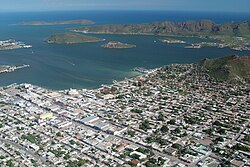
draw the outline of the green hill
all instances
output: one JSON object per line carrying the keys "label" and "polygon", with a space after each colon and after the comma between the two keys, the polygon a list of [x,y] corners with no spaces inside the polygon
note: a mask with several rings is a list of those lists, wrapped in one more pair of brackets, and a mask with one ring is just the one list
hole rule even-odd
{"label": "green hill", "polygon": [[236,56],[227,56],[229,57],[225,57],[213,59],[206,59],[199,63],[207,69],[209,74],[216,79],[224,81],[241,80],[245,80],[249,82],[250,80],[250,57],[248,56],[240,56],[242,57]]}

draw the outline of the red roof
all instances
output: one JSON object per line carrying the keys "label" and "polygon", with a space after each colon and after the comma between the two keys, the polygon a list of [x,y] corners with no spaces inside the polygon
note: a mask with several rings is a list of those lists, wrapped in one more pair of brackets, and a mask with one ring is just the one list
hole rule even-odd
{"label": "red roof", "polygon": [[131,163],[135,164],[135,165],[139,164],[139,161],[134,159],[130,161],[132,162]]}

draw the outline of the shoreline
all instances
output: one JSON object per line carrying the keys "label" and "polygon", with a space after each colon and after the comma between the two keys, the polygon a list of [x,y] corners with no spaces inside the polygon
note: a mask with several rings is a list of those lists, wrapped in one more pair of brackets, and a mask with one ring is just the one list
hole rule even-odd
{"label": "shoreline", "polygon": [[[143,73],[138,71],[133,70],[136,68],[140,68],[141,67],[136,67],[131,70],[131,72],[135,72],[139,74],[135,76],[133,76],[128,78],[126,77],[123,79],[116,81],[118,80],[113,80],[108,84],[100,84],[98,87],[94,88],[74,88],[72,87],[64,89],[53,89],[45,87],[46,86],[41,86],[29,83],[12,83],[4,86],[0,86],[0,89],[8,88],[12,86],[17,86],[24,85],[26,84],[31,85],[35,87],[39,87],[50,91],[55,91],[57,92],[71,90],[71,89],[78,90],[87,90],[89,91],[98,90],[102,88],[111,86],[118,83],[123,83],[129,80],[132,80],[138,77],[143,77],[152,73],[166,66],[173,65],[187,65],[185,64],[168,64],[170,65],[165,65],[160,67],[151,69],[147,69],[147,73]],[[193,64],[192,62],[191,64]],[[1,71],[0,73],[1,75]]]}
{"label": "shoreline", "polygon": [[[100,150],[95,153],[86,151],[86,155],[91,162],[96,163],[96,159],[101,165],[106,159],[101,160],[97,159],[102,155],[110,156],[114,160],[114,164],[126,164],[128,158],[134,153],[142,153],[138,148],[147,149],[150,147],[155,156],[170,159],[169,163],[174,164],[181,163],[189,166],[202,160],[203,154],[194,154],[194,161],[186,161],[185,157],[188,153],[184,155],[169,154],[181,140],[193,141],[191,146],[195,148],[191,153],[195,153],[202,148],[205,156],[210,156],[213,146],[200,144],[200,136],[205,137],[212,141],[214,138],[213,134],[199,132],[206,131],[208,127],[220,127],[220,125],[213,123],[221,121],[217,115],[223,116],[230,113],[230,118],[235,121],[235,116],[231,110],[236,105],[242,108],[240,119],[246,118],[247,114],[247,107],[244,108],[248,97],[247,93],[248,84],[236,85],[229,82],[221,82],[211,77],[206,69],[198,63],[190,63],[188,64],[171,64],[149,70],[144,74],[107,85],[103,85],[97,89],[69,89],[58,91],[51,90],[30,84],[14,84],[4,88],[0,88],[1,92],[3,105],[9,106],[10,110],[3,110],[1,114],[9,116],[14,119],[21,120],[20,124],[27,128],[34,130],[34,133],[27,134],[25,129],[18,129],[12,133],[3,134],[5,138],[9,138],[19,144],[22,144],[23,148],[34,149],[27,145],[23,144],[30,141],[28,137],[33,136],[38,136],[38,139],[45,135],[53,139],[57,139],[53,143],[49,141],[47,145],[35,143],[34,148],[37,152],[41,146],[43,148],[42,153],[45,154],[51,152],[51,148],[58,144],[66,145],[71,144],[72,148],[79,147],[79,156],[83,149],[90,150],[94,148]],[[244,127],[240,130],[230,129],[222,133],[228,137],[233,135],[233,140],[238,139],[239,134],[246,130],[250,121],[248,120],[247,124],[240,123],[236,124]],[[126,145],[130,148],[135,148],[129,155],[121,156],[116,156],[115,154],[123,155],[127,151],[125,147],[120,153],[116,151],[121,143]],[[207,114],[202,115],[198,115],[200,121],[195,122],[191,122],[192,118],[197,116],[198,111]],[[151,156],[146,156],[142,163],[146,163]],[[82,135],[78,133],[68,133],[73,130],[80,131]],[[100,137],[106,136],[104,140],[95,141]],[[209,101],[214,96],[219,100]],[[184,128],[188,126],[196,127],[194,129]],[[216,120],[209,122],[206,120],[215,118]],[[228,142],[224,147],[228,149],[227,145],[232,144]],[[56,162],[56,159],[51,159],[51,163]],[[150,138],[156,135],[157,140]],[[185,118],[185,124],[180,123]],[[74,147],[74,142],[80,142]],[[170,127],[165,131],[163,127]],[[167,134],[171,139],[164,137]],[[9,137],[18,137],[16,140]],[[113,148],[108,145],[115,144]],[[184,145],[190,146],[191,142]],[[217,92],[224,91],[224,94]],[[232,59],[237,60],[237,56]],[[94,138],[89,140],[89,136]],[[103,146],[103,142],[108,144]],[[62,141],[59,139],[66,139]]]}

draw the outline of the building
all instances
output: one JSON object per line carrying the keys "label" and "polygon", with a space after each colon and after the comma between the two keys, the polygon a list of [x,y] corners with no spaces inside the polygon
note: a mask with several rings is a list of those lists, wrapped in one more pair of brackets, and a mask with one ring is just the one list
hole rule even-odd
{"label": "building", "polygon": [[106,130],[109,126],[109,124],[104,122],[98,122],[93,126],[98,130]]}
{"label": "building", "polygon": [[85,118],[84,118],[79,121],[83,123],[85,124],[88,124],[98,120],[100,118],[96,116],[90,116]]}
{"label": "building", "polygon": [[127,127],[120,129],[122,128],[112,127],[114,126],[110,127],[107,131],[107,133],[114,135],[118,135],[126,131],[127,131]]}
{"label": "building", "polygon": [[44,113],[46,114],[41,114],[39,117],[39,119],[44,120],[44,119],[48,119],[53,117],[53,113]]}

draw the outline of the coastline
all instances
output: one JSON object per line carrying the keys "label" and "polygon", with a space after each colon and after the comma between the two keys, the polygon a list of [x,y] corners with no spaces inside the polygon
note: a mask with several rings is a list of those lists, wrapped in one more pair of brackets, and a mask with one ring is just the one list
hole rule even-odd
{"label": "coastline", "polygon": [[[88,91],[94,90],[98,90],[104,88],[102,87],[112,86],[113,84],[120,83],[125,83],[129,80],[132,80],[138,77],[144,77],[151,74],[152,73],[168,65],[166,65],[161,67],[150,69],[147,70],[147,73],[143,73],[138,71],[136,71],[132,69],[131,71],[132,73],[136,73],[138,75],[133,76],[128,78],[126,77],[123,79],[117,81],[117,80],[110,81],[110,83],[108,84],[102,84],[95,88],[72,88],[74,87],[63,89],[53,89],[42,86],[37,85],[28,83],[22,83],[16,84],[18,83],[13,83],[8,85],[2,86],[0,86],[0,90],[2,88],[6,88],[12,86],[17,86],[26,84],[31,85],[35,87],[39,87],[50,91],[56,91],[61,92],[59,91],[64,91],[72,89],[81,90],[90,90]],[[173,65],[181,65],[179,64],[170,64]],[[135,68],[137,68],[136,66]],[[1,75],[1,71],[0,73]]]}
{"label": "coastline", "polygon": [[[154,156],[170,159],[166,163],[176,164],[181,163],[187,165],[191,165],[200,161],[204,156],[195,153],[195,159],[191,162],[186,160],[184,155],[168,154],[173,149],[180,139],[193,140],[192,146],[196,149],[203,148],[207,157],[211,154],[211,146],[198,145],[200,135],[213,140],[213,134],[198,132],[206,130],[209,125],[215,127],[219,126],[207,121],[207,118],[214,118],[220,122],[220,118],[213,116],[228,114],[227,106],[231,108],[230,101],[224,104],[224,100],[229,96],[238,101],[231,100],[232,104],[235,103],[240,106],[244,106],[246,101],[247,95],[241,95],[235,96],[236,92],[247,91],[247,85],[237,86],[224,82],[217,82],[205,74],[206,70],[198,66],[198,64],[174,64],[151,70],[146,74],[132,79],[114,83],[114,84],[93,90],[81,89],[83,90],[72,89],[60,91],[52,91],[28,84],[12,85],[5,89],[1,89],[2,100],[2,104],[8,106],[11,110],[3,110],[1,114],[11,116],[11,119],[20,120],[20,124],[30,129],[33,133],[29,134],[25,133],[27,129],[18,129],[12,133],[3,133],[4,138],[23,135],[17,140],[10,138],[10,141],[15,141],[28,151],[29,145],[22,144],[30,140],[28,137],[36,135],[39,140],[42,134],[55,139],[53,143],[48,142],[49,148],[35,141],[34,143],[45,149],[41,150],[35,145],[35,151],[46,153],[51,152],[50,147],[58,144],[68,145],[68,142],[74,146],[72,141],[79,142],[76,146],[82,149],[74,149],[80,154],[83,149],[90,150],[94,148],[100,150],[94,154],[91,152],[87,152],[85,158],[87,157],[91,162],[96,163],[96,159],[101,155],[105,155],[114,159],[116,164],[126,164],[126,156],[121,156],[117,159],[116,155],[112,154],[118,152],[107,145],[102,146],[103,142],[110,143],[110,138],[114,139],[116,145],[124,144],[131,147],[140,152],[137,148],[150,149]],[[192,122],[188,121],[201,110],[206,115],[200,115],[201,121],[197,122]],[[105,139],[100,141],[96,144],[95,140],[88,140],[89,134],[96,137],[100,136],[106,136]],[[79,128],[90,133],[81,135],[70,133],[67,131],[78,130]],[[237,139],[240,134],[247,128],[248,124],[244,124],[242,130],[233,134],[233,140]],[[216,101],[211,104],[210,98],[216,96],[220,101]],[[187,125],[199,126],[192,130],[184,127]],[[171,130],[162,130],[167,126],[176,126]],[[234,130],[227,130],[225,135],[230,136]],[[171,141],[167,140],[163,135],[167,135],[173,137]],[[222,90],[227,93],[226,97],[217,92]],[[151,139],[152,135],[157,135],[158,140]],[[181,119],[185,119],[185,124],[180,123]],[[54,131],[46,130],[52,127]],[[105,159],[97,161],[103,163]],[[152,131],[159,128],[158,132]],[[52,158],[51,163],[56,162]],[[59,140],[63,138],[66,142]],[[243,113],[242,118],[247,114]],[[243,112],[248,110],[243,108]],[[175,129],[180,129],[177,133]],[[158,145],[152,147],[154,143]],[[233,114],[230,118],[234,119]],[[126,148],[120,151],[126,151]],[[209,104],[205,102],[209,100]],[[226,143],[226,146],[231,143]]]}
{"label": "coastline", "polygon": [[[46,35],[62,31],[70,31],[64,28],[72,26],[55,26],[25,27],[19,26],[5,27],[0,25],[0,29],[4,30],[2,36],[14,36],[17,40],[22,39],[28,43],[32,43],[34,49],[25,49],[14,51],[0,51],[0,62],[7,65],[0,65],[0,83],[6,86],[0,86],[0,166],[109,166],[165,166],[187,167],[192,166],[241,166],[248,165],[250,147],[248,142],[250,121],[249,117],[250,95],[250,51],[237,51],[227,48],[219,49],[213,45],[219,44],[218,39],[213,43],[207,38],[187,36],[144,34],[118,34],[92,35],[108,41],[120,41],[128,44],[133,43],[139,46],[134,49],[122,50],[102,49],[99,43],[93,44],[59,45],[47,44],[44,40]],[[108,21],[121,22],[130,20],[140,22],[149,19],[162,18],[166,19],[163,11],[154,17],[154,12],[141,11],[144,18],[132,12],[120,15],[113,12],[94,15],[94,21],[102,23]],[[31,20],[38,16],[42,20],[60,18],[70,19],[82,16],[92,17],[91,13],[87,14],[79,12],[72,15],[66,12],[62,12],[58,15],[48,12],[48,14],[30,14],[22,16],[17,14],[12,16],[18,19]],[[182,42],[177,40],[186,40],[188,44],[165,44],[159,41],[163,37],[170,38],[165,42]],[[226,38],[228,43],[242,44],[232,38]],[[184,46],[192,45],[202,49],[185,49]],[[178,19],[179,15],[173,12],[172,19]],[[184,12],[181,17],[186,18],[189,12]],[[194,17],[203,17],[196,13]],[[13,72],[31,66],[31,68]],[[219,15],[213,17],[223,18]],[[133,17],[124,17],[126,15]]]}

